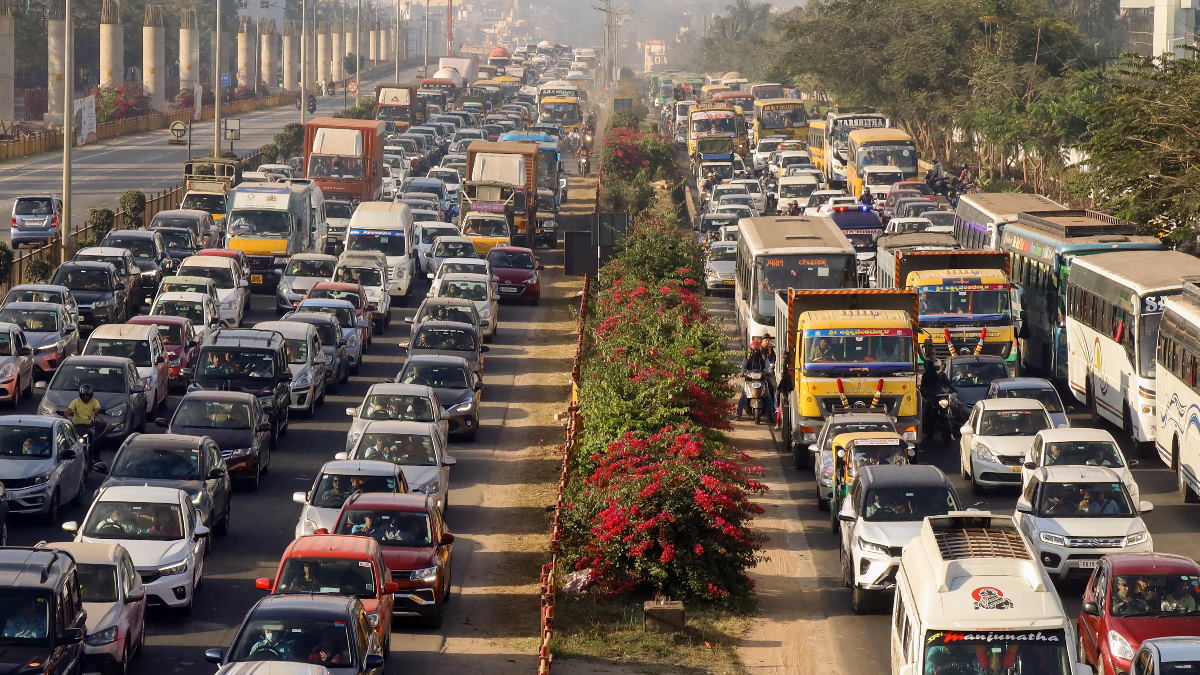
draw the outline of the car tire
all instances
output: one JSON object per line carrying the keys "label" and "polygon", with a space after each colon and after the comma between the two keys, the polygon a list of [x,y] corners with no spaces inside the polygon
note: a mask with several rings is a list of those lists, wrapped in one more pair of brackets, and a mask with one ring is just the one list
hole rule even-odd
{"label": "car tire", "polygon": [[49,524],[54,524],[60,521],[60,512],[61,508],[59,491],[58,493],[57,487],[52,493],[49,504],[45,513],[42,518],[43,522]]}
{"label": "car tire", "polygon": [[290,424],[290,411],[285,407],[283,414],[284,421],[282,426],[280,430],[280,436],[286,436],[289,430]]}
{"label": "car tire", "polygon": [[214,524],[213,532],[219,536],[224,536],[228,535],[230,526],[230,521],[232,513],[232,501],[230,497],[227,501],[224,515],[218,523]]}
{"label": "car tire", "polygon": [[0,522],[0,547],[7,546],[8,542],[8,529],[7,520]]}
{"label": "car tire", "polygon": [[463,434],[463,439],[468,442],[474,442],[477,440],[478,428],[478,424],[477,421],[475,427],[470,430],[470,431]]}
{"label": "car tire", "polygon": [[871,592],[861,588],[854,584],[851,588],[851,606],[854,613],[859,615],[873,613],[875,610],[875,598]]}
{"label": "car tire", "polygon": [[116,661],[108,662],[100,669],[101,675],[125,675],[128,671],[128,665],[130,657],[128,642],[126,642],[122,652],[121,661]]}

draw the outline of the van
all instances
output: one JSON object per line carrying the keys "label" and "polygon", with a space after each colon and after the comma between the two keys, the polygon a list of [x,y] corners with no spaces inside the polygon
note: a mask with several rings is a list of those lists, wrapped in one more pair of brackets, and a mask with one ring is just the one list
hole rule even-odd
{"label": "van", "polygon": [[1027,537],[1017,526],[1012,517],[973,511],[926,517],[919,533],[903,550],[897,576],[890,637],[891,674],[914,675],[937,672],[978,672],[982,662],[986,672],[1019,672],[1046,675],[1083,675],[1092,672],[1089,666],[1078,663],[1073,621],[1067,616],[1057,592]]}
{"label": "van", "polygon": [[132,361],[146,389],[146,406],[149,413],[166,403],[169,387],[169,370],[166,351],[161,339],[157,326],[140,324],[102,324],[93,330],[83,348],[83,355],[124,357]]}
{"label": "van", "polygon": [[372,251],[381,252],[386,258],[387,272],[390,282],[390,294],[400,296],[408,295],[415,272],[416,250],[412,212],[406,204],[387,202],[362,202],[356,209],[350,219],[346,232],[344,248],[347,253]]}

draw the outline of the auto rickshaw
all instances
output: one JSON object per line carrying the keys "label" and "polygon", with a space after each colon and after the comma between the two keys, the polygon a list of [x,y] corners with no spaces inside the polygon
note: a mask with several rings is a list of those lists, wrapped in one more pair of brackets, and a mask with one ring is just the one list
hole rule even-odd
{"label": "auto rickshaw", "polygon": [[891,432],[861,432],[840,434],[832,439],[833,467],[833,488],[830,501],[831,531],[836,533],[841,525],[838,516],[844,500],[849,497],[851,489],[860,467],[871,465],[904,465],[910,463],[910,458],[915,454],[913,449],[899,434]]}

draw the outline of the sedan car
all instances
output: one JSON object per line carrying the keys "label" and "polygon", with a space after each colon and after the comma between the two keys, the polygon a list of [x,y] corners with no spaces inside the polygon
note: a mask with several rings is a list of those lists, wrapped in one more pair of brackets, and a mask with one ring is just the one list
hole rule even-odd
{"label": "sedan car", "polygon": [[308,491],[295,492],[292,497],[294,502],[301,505],[302,509],[296,524],[294,536],[298,537],[313,533],[318,529],[331,529],[343,503],[350,494],[357,492],[397,492],[406,493],[410,491],[400,468],[388,462],[359,460],[336,460],[324,463]]}
{"label": "sedan car", "polygon": [[248,489],[257,490],[262,476],[269,470],[272,441],[272,425],[258,398],[253,393],[230,391],[194,391],[185,395],[169,421],[159,418],[155,423],[171,434],[203,436],[215,442],[230,478]]}
{"label": "sedan car", "polygon": [[443,408],[443,415],[450,424],[450,435],[472,440],[476,438],[479,425],[479,399],[484,385],[468,362],[460,356],[436,356],[430,355],[409,357],[395,379],[396,383],[424,385],[432,388]]}
{"label": "sedan car", "polygon": [[963,424],[976,402],[985,399],[990,385],[995,380],[1008,378],[1010,374],[1003,358],[998,356],[982,355],[951,355],[944,360],[942,372],[942,390],[948,394],[949,407],[955,424]]}
{"label": "sedan car", "polygon": [[1126,460],[1116,439],[1106,430],[1074,427],[1046,429],[1036,433],[1031,446],[1024,459],[1023,485],[1027,485],[1031,472],[1042,466],[1103,466],[1111,469],[1118,474],[1135,503],[1140,500],[1140,489],[1130,469],[1138,465],[1138,460]]}
{"label": "sedan car", "polygon": [[708,291],[727,290],[732,292],[735,281],[735,268],[737,249],[737,242],[715,242],[708,247],[706,254],[705,271],[705,284]]}
{"label": "sedan car", "polygon": [[489,347],[483,344],[482,336],[475,326],[465,323],[437,321],[425,321],[414,326],[411,341],[401,341],[400,348],[407,349],[409,357],[428,355],[443,355],[460,356],[467,360],[479,377],[482,377],[484,366],[484,353],[489,351]]}
{"label": "sedan car", "polygon": [[19,404],[22,397],[32,393],[35,371],[33,353],[20,326],[14,323],[0,321],[0,401],[15,408]]}
{"label": "sedan car", "polygon": [[480,257],[474,245],[471,240],[463,236],[456,234],[445,236],[436,236],[425,258],[426,262],[425,273],[430,274],[435,273],[445,258],[465,258]]}
{"label": "sedan car", "polygon": [[168,255],[177,264],[186,258],[195,255],[196,251],[202,247],[203,243],[195,238],[194,234],[188,229],[180,227],[160,227],[154,229],[162,236]]}
{"label": "sedan car", "polygon": [[498,318],[499,300],[492,290],[492,279],[485,275],[456,273],[443,276],[432,282],[428,297],[462,298],[473,302],[479,315],[481,328],[485,336],[492,338],[496,336],[498,328]]}
{"label": "sedan car", "polygon": [[434,390],[430,386],[384,382],[371,385],[360,406],[347,408],[345,412],[351,419],[351,425],[347,434],[346,451],[350,451],[356,444],[366,427],[375,421],[392,420],[437,424],[444,440],[448,437],[449,422],[442,414],[442,406]]}
{"label": "sedan car", "polygon": [[79,385],[86,383],[93,386],[96,400],[100,403],[106,421],[101,440],[122,440],[131,433],[142,428],[146,420],[148,391],[138,374],[136,365],[128,358],[105,356],[73,356],[63,362],[48,383],[35,382],[35,391],[45,392],[38,409],[40,415],[61,416],[69,405],[78,395]]}
{"label": "sedan car", "polygon": [[281,314],[290,311],[306,296],[313,285],[331,279],[337,264],[337,258],[331,255],[316,253],[303,253],[292,256],[284,270],[276,291],[276,313]]}
{"label": "sedan car", "polygon": [[990,399],[976,402],[966,424],[960,428],[960,462],[963,477],[971,480],[973,490],[978,492],[984,487],[1013,486],[1022,484],[1023,464],[1038,432],[1051,428],[1050,419],[1041,403],[1033,399]]}
{"label": "sedan car", "polygon": [[450,321],[470,324],[478,329],[480,325],[480,320],[474,304],[470,301],[462,298],[426,297],[411,317],[406,317],[405,321],[415,326],[425,321]]}
{"label": "sedan car", "polygon": [[337,453],[334,459],[353,459],[386,461],[401,467],[411,492],[428,494],[439,509],[445,511],[448,506],[448,490],[451,466],[456,463],[456,459],[448,454],[441,428],[434,422],[424,422],[389,420],[371,421],[364,429],[360,438],[348,453]]}
{"label": "sedan car", "polygon": [[7,513],[39,515],[49,522],[57,522],[62,504],[66,503],[79,504],[83,499],[87,474],[89,470],[86,450],[69,421],[61,417],[50,417],[42,415],[0,415],[0,484],[5,485]]}
{"label": "sedan car", "polygon": [[1017,378],[1004,378],[993,380],[988,386],[985,398],[989,399],[998,398],[1032,398],[1041,402],[1045,407],[1053,423],[1055,428],[1069,427],[1070,423],[1067,415],[1067,411],[1054,385],[1046,379],[1030,377],[1019,377]]}
{"label": "sedan car", "polygon": [[178,269],[178,275],[207,277],[212,280],[217,291],[221,321],[228,327],[238,327],[250,303],[249,282],[242,267],[235,258],[217,255],[197,255],[184,259]]}
{"label": "sedan car", "polygon": [[493,248],[488,254],[487,259],[491,265],[492,270],[491,274],[498,280],[497,289],[500,299],[525,300],[536,305],[540,299],[544,266],[537,259],[532,249],[520,247],[502,246]]}
{"label": "sedan car", "polygon": [[0,307],[16,302],[40,302],[64,305],[73,323],[78,323],[79,315],[79,306],[73,294],[69,288],[60,285],[31,283],[13,286],[5,295],[0,303]]}

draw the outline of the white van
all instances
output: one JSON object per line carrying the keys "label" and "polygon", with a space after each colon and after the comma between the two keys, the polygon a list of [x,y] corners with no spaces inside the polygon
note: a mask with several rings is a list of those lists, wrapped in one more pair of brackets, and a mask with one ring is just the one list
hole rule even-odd
{"label": "white van", "polygon": [[371,201],[360,203],[352,215],[345,235],[344,252],[351,253],[357,251],[374,251],[383,253],[387,261],[391,295],[408,296],[415,270],[416,250],[411,209],[403,203]]}
{"label": "white van", "polygon": [[1078,663],[1074,622],[1066,614],[1056,590],[1029,542],[1009,516],[970,511],[925,518],[918,536],[904,548],[897,574],[890,638],[891,671],[892,675],[920,675],[941,672],[1035,673],[1042,675],[1084,675],[1092,672],[1089,666]]}

